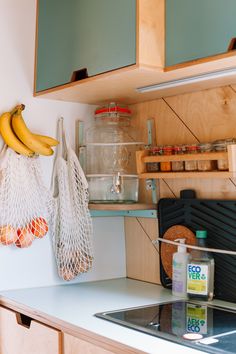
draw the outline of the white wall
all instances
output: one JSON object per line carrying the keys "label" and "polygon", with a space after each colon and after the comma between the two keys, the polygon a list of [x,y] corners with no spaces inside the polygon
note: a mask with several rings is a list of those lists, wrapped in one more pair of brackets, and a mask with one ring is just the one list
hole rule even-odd
{"label": "white wall", "polygon": [[[65,126],[71,143],[74,147],[74,134],[75,120],[79,119],[89,121],[92,116],[94,107],[82,104],[46,100],[41,98],[33,98],[34,45],[35,35],[36,0],[0,0],[0,46],[1,50],[0,59],[0,113],[9,110],[18,103],[24,103],[26,107],[24,117],[29,127],[34,131],[42,134],[55,136],[57,119],[62,115],[65,119]],[[43,239],[35,241],[29,249],[19,249],[13,246],[0,246],[0,290],[51,285],[62,283],[57,275],[51,245],[50,234]],[[93,270],[78,277],[75,281],[86,281],[113,278],[125,276],[125,252],[123,218],[94,218],[94,237],[95,259]],[[42,157],[41,162],[44,173],[45,183],[49,188],[51,176],[53,157]]]}

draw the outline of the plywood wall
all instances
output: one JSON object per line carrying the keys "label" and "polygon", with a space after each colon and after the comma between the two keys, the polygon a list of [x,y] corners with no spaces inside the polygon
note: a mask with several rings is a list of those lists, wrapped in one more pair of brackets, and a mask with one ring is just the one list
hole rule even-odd
{"label": "plywood wall", "polygon": [[[236,137],[236,85],[217,88],[160,99],[147,102],[134,104],[131,108],[133,112],[133,123],[139,130],[147,143],[147,134],[146,119],[154,118],[157,144],[184,144],[213,141],[217,139]],[[153,244],[149,253],[147,244],[144,248],[144,243],[143,239],[146,233],[146,243],[151,243],[154,228],[153,222],[150,230],[148,219],[145,223],[146,232],[139,232],[136,224],[139,220],[126,220],[126,242],[128,245],[134,236],[131,229],[135,229],[135,242],[145,249],[145,259],[140,258],[139,252],[134,249],[127,248],[127,273],[128,277],[159,283],[159,277],[154,278],[152,274],[156,272],[156,259],[159,258],[158,252],[158,248],[153,249]],[[159,186],[160,197],[179,197],[181,189],[195,189],[198,198],[209,198],[236,199],[236,179],[226,179],[166,179],[161,180]],[[144,182],[142,182],[141,191],[141,197],[142,201],[151,202],[151,197],[150,193],[146,193],[144,187]],[[142,271],[137,271],[137,259],[139,258],[139,267]],[[144,274],[148,275],[144,280]]]}

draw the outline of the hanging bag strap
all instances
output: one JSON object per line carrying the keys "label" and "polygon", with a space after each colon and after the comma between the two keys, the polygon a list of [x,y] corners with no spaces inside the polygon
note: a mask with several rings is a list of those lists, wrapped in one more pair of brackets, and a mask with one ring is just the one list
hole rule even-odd
{"label": "hanging bag strap", "polygon": [[[60,143],[59,144],[56,154],[54,162],[53,172],[52,176],[51,189],[54,197],[58,196],[58,191],[56,179],[57,171],[57,166],[56,168],[57,160],[60,158],[64,159],[66,163],[68,158],[68,153],[74,154],[76,155],[72,148],[68,145],[67,140],[68,142],[67,137],[65,132],[64,123],[64,118],[62,117],[58,119],[57,128],[57,136]],[[83,183],[83,187],[88,190],[88,183],[83,170],[80,164],[79,160],[77,160],[77,164],[76,164],[78,172],[81,178],[81,182]]]}
{"label": "hanging bag strap", "polygon": [[57,129],[58,131],[58,138],[60,143],[58,149],[58,153],[56,157],[62,157],[65,161],[67,160],[68,148],[65,132],[64,125],[64,119],[62,116],[60,119],[59,117]]}
{"label": "hanging bag strap", "polygon": [[60,159],[64,159],[66,163],[66,161],[68,150],[65,136],[64,127],[64,118],[62,117],[58,119],[57,126],[57,136],[59,143],[58,147],[57,148],[54,161],[53,168],[51,183],[51,191],[54,198],[56,198],[57,197],[59,192],[58,188],[57,177],[57,164]]}
{"label": "hanging bag strap", "polygon": [[4,168],[5,167],[5,163],[7,158],[8,152],[8,147],[5,143],[0,153],[0,170]]}

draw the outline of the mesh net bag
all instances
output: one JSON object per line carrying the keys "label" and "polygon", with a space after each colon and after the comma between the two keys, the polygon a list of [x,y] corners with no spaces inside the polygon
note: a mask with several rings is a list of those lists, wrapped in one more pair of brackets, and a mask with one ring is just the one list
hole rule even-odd
{"label": "mesh net bag", "polygon": [[9,245],[13,244],[20,248],[29,247],[34,240],[44,237],[48,231],[53,208],[53,201],[43,182],[41,171],[40,162],[38,157],[26,157],[18,154],[4,145],[0,158],[0,243],[3,245]]}
{"label": "mesh net bag", "polygon": [[88,207],[88,185],[78,159],[75,153],[66,143],[62,119],[59,119],[59,136],[60,144],[58,148],[57,155],[54,166],[53,179],[53,194],[56,206],[54,224],[53,245],[59,276],[63,279],[68,281],[71,280],[80,274],[86,272],[91,268],[93,259],[92,244],[92,222]]}

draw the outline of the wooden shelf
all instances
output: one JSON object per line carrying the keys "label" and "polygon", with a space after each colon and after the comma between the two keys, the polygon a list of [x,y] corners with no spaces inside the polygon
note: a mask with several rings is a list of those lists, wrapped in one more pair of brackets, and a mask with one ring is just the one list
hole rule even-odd
{"label": "wooden shelf", "polygon": [[219,171],[201,172],[197,171],[195,172],[156,172],[144,173],[140,175],[139,176],[140,179],[160,179],[181,178],[199,178],[204,179],[204,178],[208,179],[217,178],[224,178],[222,179],[236,177],[236,173],[231,172],[227,171]]}
{"label": "wooden shelf", "polygon": [[178,155],[162,156],[164,155],[156,156],[147,156],[143,158],[143,162],[145,163],[152,162],[159,162],[178,161],[190,161],[203,160],[201,161],[208,160],[213,160],[228,159],[228,155],[227,152],[210,152],[208,153],[188,154]]}
{"label": "wooden shelf", "polygon": [[[232,144],[227,146],[228,152],[211,152],[207,153],[187,154],[179,155],[161,156],[149,156],[149,150],[138,151],[136,152],[137,172],[140,179],[156,179],[179,178],[224,178],[222,179],[236,177],[236,144]],[[196,171],[190,172],[186,171],[180,172],[148,172],[146,168],[146,163],[157,162],[181,161],[212,160],[220,160],[223,159],[227,159],[228,161],[229,171],[221,171],[217,170],[204,172],[200,171]]]}
{"label": "wooden shelf", "polygon": [[116,203],[112,204],[101,204],[91,203],[89,204],[89,208],[90,210],[109,211],[128,211],[147,210],[151,210],[156,209],[156,205],[154,204],[135,203],[131,204],[120,204]]}

